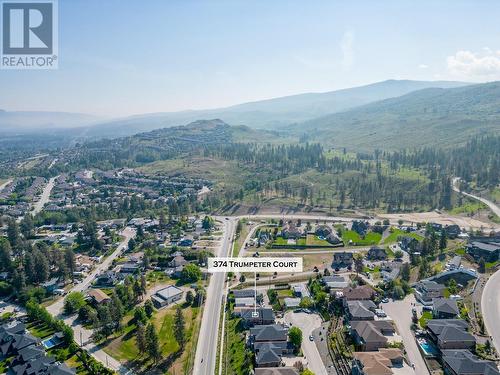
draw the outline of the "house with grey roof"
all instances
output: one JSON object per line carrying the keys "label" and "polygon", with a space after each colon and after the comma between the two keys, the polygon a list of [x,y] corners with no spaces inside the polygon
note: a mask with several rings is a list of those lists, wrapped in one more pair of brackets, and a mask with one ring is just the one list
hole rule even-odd
{"label": "house with grey roof", "polygon": [[173,285],[171,285],[158,291],[153,295],[152,294],[151,299],[156,308],[161,308],[169,305],[177,301],[181,300],[184,292],[179,288]]}
{"label": "house with grey roof", "polygon": [[468,350],[442,350],[442,361],[445,372],[451,375],[500,375],[498,368],[494,362],[480,359],[480,358],[473,354]]}
{"label": "house with grey roof", "polygon": [[438,298],[442,298],[444,295],[445,286],[434,281],[422,280],[415,285],[415,298],[425,306],[431,306],[433,302],[433,299]]}
{"label": "house with grey roof", "polygon": [[348,287],[349,283],[343,276],[333,275],[331,276],[324,276],[321,280],[322,283],[326,286],[331,289],[342,289]]}
{"label": "house with grey roof", "polygon": [[254,308],[243,308],[239,310],[234,309],[234,314],[241,317],[244,325],[248,327],[252,327],[258,325],[269,325],[274,324],[275,320],[275,316],[272,308],[267,308],[261,307],[256,309]]}
{"label": "house with grey roof", "polygon": [[356,300],[354,301],[347,301],[347,313],[349,320],[353,321],[368,320],[375,320],[375,310],[377,307],[373,301],[369,300]]}
{"label": "house with grey roof", "polygon": [[493,262],[499,260],[500,256],[500,241],[484,239],[480,241],[474,241],[470,242],[467,246],[467,253],[473,256],[477,260],[483,258],[487,262]]}
{"label": "house with grey roof", "polygon": [[426,328],[429,336],[439,349],[474,349],[476,344],[476,339],[472,334],[467,331],[469,327],[466,321],[459,319],[432,319],[428,321]]}
{"label": "house with grey roof", "polygon": [[267,325],[256,326],[250,329],[249,335],[248,344],[251,347],[255,354],[255,363],[256,367],[278,367],[282,363],[281,358],[283,354],[287,354],[293,352],[293,347],[288,342],[288,330],[281,325],[275,324]]}
{"label": "house with grey roof", "polygon": [[299,375],[299,370],[294,367],[279,367],[277,368],[256,368],[254,372],[255,375]]}
{"label": "house with grey roof", "polygon": [[455,318],[459,315],[459,311],[456,300],[451,299],[447,298],[435,298],[432,302],[433,316],[438,319],[450,319]]}

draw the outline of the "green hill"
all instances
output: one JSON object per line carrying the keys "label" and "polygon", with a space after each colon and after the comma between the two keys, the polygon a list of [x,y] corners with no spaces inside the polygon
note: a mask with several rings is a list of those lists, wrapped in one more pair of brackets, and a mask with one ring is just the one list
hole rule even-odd
{"label": "green hill", "polygon": [[398,149],[422,146],[453,146],[464,142],[473,135],[500,132],[500,81],[463,87],[446,89],[432,88],[421,90],[399,97],[368,104],[351,110],[318,118],[295,125],[288,129],[294,132],[310,134],[310,140],[320,141],[329,145],[354,149],[371,150],[375,148],[388,149]]}

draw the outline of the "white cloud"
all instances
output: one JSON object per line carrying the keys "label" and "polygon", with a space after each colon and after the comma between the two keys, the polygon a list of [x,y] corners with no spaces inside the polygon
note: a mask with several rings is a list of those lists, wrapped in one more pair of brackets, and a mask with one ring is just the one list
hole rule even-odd
{"label": "white cloud", "polygon": [[456,51],[455,55],[447,57],[447,68],[449,73],[454,76],[467,79],[485,80],[498,79],[500,78],[500,51],[494,51],[487,47],[484,47],[481,53],[476,53],[465,50]]}
{"label": "white cloud", "polygon": [[429,66],[425,64],[422,64],[418,65],[418,68],[421,69],[425,69],[429,68]]}
{"label": "white cloud", "polygon": [[340,43],[340,47],[342,52],[342,61],[341,61],[343,69],[350,69],[354,62],[354,50],[353,46],[354,42],[354,33],[351,31],[346,31],[343,35]]}

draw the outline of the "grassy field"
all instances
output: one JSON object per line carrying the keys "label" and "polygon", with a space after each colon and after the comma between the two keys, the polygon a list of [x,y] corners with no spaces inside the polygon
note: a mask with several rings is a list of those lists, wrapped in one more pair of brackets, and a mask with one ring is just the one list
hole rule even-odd
{"label": "grassy field", "polygon": [[454,207],[450,212],[453,214],[465,214],[469,215],[474,214],[481,210],[487,209],[487,206],[483,203],[476,200],[466,198],[462,200],[462,204],[459,206]]}
{"label": "grassy field", "polygon": [[368,232],[364,238],[361,238],[357,232],[350,230],[346,230],[342,232],[342,239],[346,245],[350,243],[350,241],[357,246],[374,245],[378,244],[382,238],[381,234],[374,232]]}
{"label": "grassy field", "polygon": [[250,354],[246,351],[245,334],[240,322],[242,319],[231,317],[228,311],[226,317],[225,341],[222,362],[222,373],[224,374],[241,375],[246,374],[247,369],[250,364]]}
{"label": "grassy field", "polygon": [[55,333],[55,331],[51,328],[46,325],[46,324],[40,322],[32,323],[34,322],[27,324],[27,329],[36,337],[43,339]]}
{"label": "grassy field", "polygon": [[413,232],[408,232],[401,230],[397,228],[392,228],[391,231],[390,235],[384,239],[383,243],[386,244],[396,243],[397,242],[399,237],[405,237],[405,236],[414,238],[422,242],[423,238],[423,237]]}
{"label": "grassy field", "polygon": [[251,226],[247,225],[246,226],[246,221],[245,219],[241,219],[240,221],[242,225],[241,227],[241,231],[238,236],[236,240],[233,244],[233,256],[238,256],[242,246],[244,242],[250,231]]}
{"label": "grassy field", "polygon": [[[152,320],[158,334],[163,360],[168,361],[168,368],[169,372],[178,373],[183,373],[185,366],[187,366],[191,355],[193,342],[192,338],[196,336],[200,319],[199,318],[199,308],[187,307],[183,307],[183,312],[186,324],[186,345],[183,353],[180,356],[176,354],[180,347],[173,335],[175,308],[165,308],[154,313]],[[148,358],[138,351],[135,334],[137,326],[132,322],[133,316],[131,312],[123,320],[124,328],[120,335],[112,339],[104,348],[107,353],[122,362],[127,363],[139,372],[146,372],[151,371],[152,362]]]}

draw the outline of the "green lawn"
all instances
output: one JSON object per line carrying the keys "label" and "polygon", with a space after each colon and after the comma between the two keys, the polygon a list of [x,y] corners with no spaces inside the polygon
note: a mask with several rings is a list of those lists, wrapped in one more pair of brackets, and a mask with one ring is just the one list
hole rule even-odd
{"label": "green lawn", "polygon": [[34,336],[42,339],[47,337],[55,333],[55,331],[54,330],[43,323],[29,323],[27,326],[28,329]]}
{"label": "green lawn", "polygon": [[311,246],[332,246],[329,242],[323,239],[318,238],[318,236],[312,234],[308,234],[306,240],[306,245]]}
{"label": "green lawn", "polygon": [[500,263],[500,261],[496,261],[492,262],[487,262],[485,263],[486,269],[494,268],[496,266]]}
{"label": "green lawn", "polygon": [[427,324],[427,321],[432,319],[433,317],[432,312],[428,311],[423,311],[422,315],[419,319],[419,323],[422,328],[426,328]]}
{"label": "green lawn", "polygon": [[377,266],[372,269],[369,268],[365,266],[364,268],[363,266],[363,272],[368,273],[378,273],[380,272],[380,268],[381,267]]}
{"label": "green lawn", "polygon": [[365,237],[366,238],[361,238],[357,232],[351,230],[347,230],[342,232],[342,239],[347,246],[352,240],[352,244],[357,245],[375,245],[379,243],[381,239],[381,234],[374,232],[368,232]]}
{"label": "green lawn", "polygon": [[417,239],[418,241],[422,241],[423,237],[413,232],[408,232],[401,230],[397,228],[392,228],[389,236],[385,238],[383,243],[386,244],[396,243],[400,237],[411,237]]}

